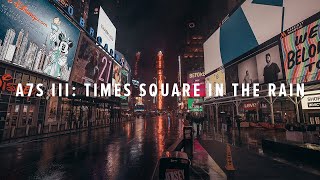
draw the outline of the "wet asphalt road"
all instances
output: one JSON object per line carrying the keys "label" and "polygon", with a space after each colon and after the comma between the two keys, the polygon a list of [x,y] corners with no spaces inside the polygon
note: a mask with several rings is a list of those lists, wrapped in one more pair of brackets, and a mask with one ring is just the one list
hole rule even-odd
{"label": "wet asphalt road", "polygon": [[157,164],[158,159],[167,148],[174,143],[178,137],[182,127],[182,122],[179,120],[168,120],[167,117],[157,117],[155,118],[141,119],[112,126],[107,128],[95,129],[90,132],[80,132],[75,134],[59,136],[32,142],[6,147],[0,148],[0,179],[69,179],[101,179],[105,180],[122,179],[126,180],[135,179],[151,179],[154,170]]}

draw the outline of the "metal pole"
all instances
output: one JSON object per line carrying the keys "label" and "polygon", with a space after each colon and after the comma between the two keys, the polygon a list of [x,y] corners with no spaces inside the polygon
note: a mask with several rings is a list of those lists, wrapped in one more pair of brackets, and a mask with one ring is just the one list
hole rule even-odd
{"label": "metal pole", "polygon": [[181,67],[181,58],[182,57],[178,56],[179,70],[179,77],[180,89],[182,86],[182,80]]}
{"label": "metal pole", "polygon": [[274,114],[273,101],[272,96],[270,96],[270,102],[271,116],[271,122],[274,126],[275,121],[274,123],[275,120],[274,118]]}
{"label": "metal pole", "polygon": [[298,99],[295,95],[295,103],[296,111],[297,121],[299,124],[301,120],[300,119],[300,115],[299,106]]}
{"label": "metal pole", "polygon": [[218,111],[219,105],[217,104],[215,105],[216,111],[215,115],[216,117],[216,127],[218,133],[219,129],[218,131],[219,126],[218,113]]}

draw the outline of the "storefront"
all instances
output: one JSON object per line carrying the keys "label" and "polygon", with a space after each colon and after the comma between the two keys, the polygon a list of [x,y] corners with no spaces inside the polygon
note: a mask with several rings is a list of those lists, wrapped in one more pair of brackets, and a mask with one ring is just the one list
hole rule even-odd
{"label": "storefront", "polygon": [[318,90],[314,91],[312,91],[308,92],[308,95],[304,96],[301,101],[302,108],[306,123],[312,125],[320,125],[320,91]]}
{"label": "storefront", "polygon": [[[49,118],[53,115],[61,114],[58,111],[61,106],[60,104],[55,105],[55,108],[50,108],[50,101],[46,95],[39,97],[35,97],[35,92],[29,97],[16,97],[16,91],[17,83],[20,83],[25,86],[27,82],[37,84],[42,83],[45,94],[48,89],[48,84],[60,82],[58,79],[55,79],[45,75],[29,71],[17,66],[4,62],[0,62],[0,107],[0,129],[2,130],[4,138],[9,138],[14,130],[15,137],[24,136],[28,127],[28,133],[31,135],[37,133],[37,126],[40,124],[44,124],[50,121],[52,122],[58,120],[56,119]],[[52,115],[47,118],[47,114]],[[26,91],[27,87],[24,87]]]}

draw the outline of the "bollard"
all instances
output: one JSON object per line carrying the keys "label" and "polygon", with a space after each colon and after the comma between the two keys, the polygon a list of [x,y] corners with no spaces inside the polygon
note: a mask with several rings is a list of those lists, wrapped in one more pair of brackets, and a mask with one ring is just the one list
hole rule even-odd
{"label": "bollard", "polygon": [[41,134],[41,129],[42,125],[40,123],[38,126],[38,134]]}
{"label": "bollard", "polygon": [[229,179],[234,179],[234,171],[236,170],[233,164],[232,156],[231,152],[231,148],[229,144],[227,144],[226,149],[226,163],[225,168],[227,171],[228,180]]}
{"label": "bollard", "polygon": [[169,151],[165,152],[161,159],[159,161],[159,180],[178,179],[185,180],[189,180],[190,178],[190,167],[191,163],[189,159],[188,158],[187,154],[179,151],[177,151],[167,152]]}
{"label": "bollard", "polygon": [[11,130],[11,136],[9,137],[13,138],[15,133],[15,126],[13,126]]}
{"label": "bollard", "polygon": [[29,134],[29,129],[30,127],[29,123],[26,127],[26,133],[25,131],[27,137]]}
{"label": "bollard", "polygon": [[67,130],[68,126],[67,128],[68,122],[65,122],[65,130]]}
{"label": "bollard", "polygon": [[60,131],[60,122],[58,122],[57,132],[58,131]]}

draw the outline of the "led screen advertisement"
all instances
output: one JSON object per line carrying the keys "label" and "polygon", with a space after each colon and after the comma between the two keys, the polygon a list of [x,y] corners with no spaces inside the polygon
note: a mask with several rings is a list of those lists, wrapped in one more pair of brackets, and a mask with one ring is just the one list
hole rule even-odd
{"label": "led screen advertisement", "polygon": [[46,0],[29,1],[27,0],[14,0],[10,1],[6,0],[1,0],[0,15],[1,26],[0,31],[0,39],[1,45],[0,60],[10,62],[31,70],[49,75],[53,77],[68,81],[73,63],[80,31],[71,23],[50,3]]}
{"label": "led screen advertisement", "polygon": [[73,68],[70,80],[81,84],[88,83],[109,83],[111,75],[112,67],[113,62],[111,57],[110,57],[90,39],[83,33],[82,33],[79,41],[79,45],[77,50],[77,54],[75,59]]}
{"label": "led screen advertisement", "polygon": [[193,71],[189,73],[188,74],[187,83],[191,86],[190,93],[190,97],[195,97],[194,90],[194,84],[199,84],[198,87],[198,89],[201,90],[197,92],[200,96],[197,97],[205,97],[206,93],[205,87],[206,89],[205,82],[205,75],[204,70],[196,70],[198,71]]}
{"label": "led screen advertisement", "polygon": [[[225,70],[222,66],[221,68],[217,69],[217,71],[205,78],[206,86],[208,86],[208,84],[211,84],[212,87],[211,90],[211,96],[215,96],[216,90],[215,92],[216,87],[215,89],[216,84],[223,84],[224,88],[224,94],[226,94],[226,90],[225,85],[226,84],[225,77]],[[206,88],[206,97],[208,97],[209,99],[210,94],[209,90],[210,90],[209,88]]]}
{"label": "led screen advertisement", "polygon": [[196,103],[200,103],[204,101],[203,100],[202,98],[188,98],[188,110],[191,112],[202,112],[203,110],[202,106],[196,105]]}
{"label": "led screen advertisement", "polygon": [[219,27],[207,40],[204,44],[204,55],[205,71],[207,75],[222,65],[227,65],[238,60],[244,54],[263,44],[269,40],[279,35],[284,30],[289,28],[315,14],[320,11],[320,0],[310,0],[306,1],[300,0],[245,0],[232,14],[228,14],[221,23]]}
{"label": "led screen advertisement", "polygon": [[127,100],[128,98],[129,97],[124,96],[125,91],[124,90],[124,85],[128,83],[128,72],[126,70],[122,69],[121,72],[121,84],[122,82],[121,87],[121,99]]}
{"label": "led screen advertisement", "polygon": [[[100,41],[102,46],[106,47],[105,46],[107,43],[108,51],[109,53],[111,49],[113,53],[115,51],[116,33],[116,29],[115,27],[101,6],[99,12],[98,24],[97,33],[98,41]],[[114,54],[112,53],[111,53],[112,55]]]}
{"label": "led screen advertisement", "polygon": [[282,49],[282,53],[286,78],[288,83],[302,83],[316,81],[320,80],[320,75],[319,71],[320,67],[320,56],[319,52],[320,40],[320,33],[319,29],[320,21],[319,19],[320,15],[318,14],[309,19],[311,21],[305,21],[300,23],[284,32],[281,39]]}
{"label": "led screen advertisement", "polygon": [[114,62],[113,64],[113,68],[112,83],[112,92],[113,96],[115,94],[114,89],[115,91],[115,85],[117,84],[121,85],[121,66]]}
{"label": "led screen advertisement", "polygon": [[277,82],[283,79],[282,65],[281,62],[279,46],[275,45],[270,48],[269,47],[261,52],[259,52],[251,57],[237,64],[227,67],[225,71],[227,84],[226,85],[227,92],[233,92],[232,83],[240,83],[239,89],[241,88],[241,84],[248,84],[252,85],[254,83],[264,84]]}

